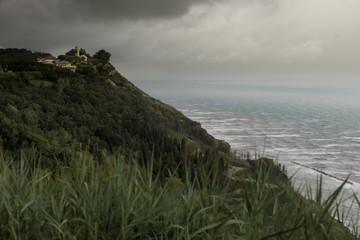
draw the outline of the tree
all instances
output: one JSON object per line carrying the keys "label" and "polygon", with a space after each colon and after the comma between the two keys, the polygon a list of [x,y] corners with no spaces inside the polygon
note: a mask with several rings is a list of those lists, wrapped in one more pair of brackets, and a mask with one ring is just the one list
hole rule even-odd
{"label": "tree", "polygon": [[59,78],[57,79],[57,83],[58,93],[61,94],[62,94],[63,90],[67,87],[71,85],[70,84],[71,80],[68,78]]}
{"label": "tree", "polygon": [[70,56],[75,56],[75,49],[73,49],[69,50],[69,51],[65,53],[65,55]]}
{"label": "tree", "polygon": [[[80,48],[79,51],[80,56],[83,55],[88,56],[86,57],[90,57],[90,56],[86,51],[85,49]],[[65,53],[65,55],[70,56],[75,56],[76,51],[74,50],[76,49],[73,49],[69,50],[69,51]]]}
{"label": "tree", "polygon": [[109,61],[110,59],[111,53],[108,52],[103,49],[100,50],[96,53],[95,53],[93,57],[97,59],[103,60],[105,61]]}
{"label": "tree", "polygon": [[81,55],[79,56],[84,55],[88,57],[90,57],[90,54],[87,53],[85,49],[81,48],[80,47],[79,54]]}

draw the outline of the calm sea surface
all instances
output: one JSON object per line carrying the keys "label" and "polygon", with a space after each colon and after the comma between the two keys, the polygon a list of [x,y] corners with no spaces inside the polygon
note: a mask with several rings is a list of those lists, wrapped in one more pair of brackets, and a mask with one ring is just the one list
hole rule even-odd
{"label": "calm sea surface", "polygon": [[[173,106],[193,120],[201,123],[203,128],[218,139],[223,139],[230,143],[233,150],[248,151],[253,155],[258,154],[270,157],[285,165],[289,175],[294,175],[293,182],[299,188],[308,185],[315,188],[317,179],[320,173],[312,169],[316,169],[343,180],[350,175],[350,180],[353,184],[345,184],[345,197],[353,192],[360,194],[360,85],[339,83],[335,84],[249,84],[232,82],[198,81],[135,81],[136,85],[153,97]],[[329,192],[334,190],[341,184],[340,180],[324,175],[325,189]],[[343,203],[345,210],[351,205],[351,199]],[[299,166],[293,162],[299,163],[309,167]],[[354,209],[352,215],[358,215]]]}

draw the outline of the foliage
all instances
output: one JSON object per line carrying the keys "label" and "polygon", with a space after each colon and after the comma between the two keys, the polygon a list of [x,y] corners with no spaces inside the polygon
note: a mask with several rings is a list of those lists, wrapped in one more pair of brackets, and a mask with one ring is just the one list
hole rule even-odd
{"label": "foliage", "polygon": [[99,51],[95,53],[93,57],[97,59],[98,59],[108,62],[110,59],[111,55],[112,54],[108,52],[103,49],[99,50]]}
{"label": "foliage", "polygon": [[[246,239],[357,239],[344,225],[344,218],[338,218],[338,214],[340,210],[341,192],[346,182],[343,182],[325,201],[319,199],[314,201],[309,194],[306,199],[295,191],[288,181],[280,174],[275,178],[273,174],[278,171],[277,166],[270,164],[267,160],[263,161],[259,161],[254,175],[254,170],[250,171],[248,178],[236,180],[236,190],[233,195],[235,209],[232,210],[240,215],[237,216],[248,224],[244,225],[244,230],[246,233]],[[317,187],[315,195],[322,196],[322,187]],[[352,227],[356,230],[356,223]],[[319,186],[322,186],[321,180]]]}
{"label": "foliage", "polygon": [[67,61],[73,63],[82,61],[81,60],[81,58],[74,55],[60,55],[59,54],[58,59],[62,61]]}
{"label": "foliage", "polygon": [[[216,148],[218,142],[204,131],[199,124],[193,122],[171,107],[149,97],[119,74],[109,63],[99,62],[92,60],[90,64],[77,64],[77,73],[51,65],[41,64],[34,61],[26,61],[14,62],[8,66],[15,72],[11,73],[0,73],[0,134],[4,148],[16,152],[20,148],[24,149],[35,148],[42,153],[44,159],[43,164],[52,165],[59,161],[65,163],[69,161],[72,147],[81,144],[89,146],[90,151],[99,161],[103,161],[102,152],[117,153],[126,153],[127,157],[134,156],[145,166],[149,160],[153,151],[156,161],[154,172],[161,172],[163,177],[168,177],[168,171],[178,170],[178,177],[185,180],[184,171],[185,165],[189,160],[193,161],[192,169],[198,169],[198,166],[209,165],[213,162],[221,161],[222,171],[224,175],[226,167],[222,155],[218,154],[210,160],[202,157],[209,147],[214,154],[219,150],[225,151],[224,148]],[[187,138],[191,139],[193,147],[188,148]],[[184,133],[179,137],[173,130]]]}
{"label": "foliage", "polygon": [[58,93],[61,94],[63,92],[64,88],[69,87],[70,85],[71,79],[67,78],[59,78],[57,81]]}
{"label": "foliage", "polygon": [[[161,181],[160,175],[152,173],[154,161],[150,161],[148,167],[141,167],[136,161],[119,156],[113,157],[106,156],[103,164],[98,165],[87,150],[74,153],[68,167],[40,168],[40,156],[35,152],[22,153],[19,161],[13,161],[12,156],[0,151],[0,235],[0,239],[356,239],[340,221],[332,218],[338,207],[328,208],[337,196],[343,185],[328,199],[319,203],[304,199],[290,188],[278,187],[278,179],[270,179],[268,169],[260,166],[258,178],[247,181],[226,181],[216,184],[206,183],[204,188],[200,178],[196,176],[183,182],[173,175]],[[191,176],[191,172],[187,170],[186,175]],[[205,175],[206,180],[211,178]]]}
{"label": "foliage", "polygon": [[33,61],[37,59],[37,57],[49,56],[50,54],[37,53],[33,53],[30,51],[26,49],[6,48],[8,49],[0,49],[0,65],[5,66],[12,62],[27,61]]}
{"label": "foliage", "polygon": [[[85,49],[80,48],[79,51],[79,55],[84,55],[88,57],[90,57],[90,56],[86,51]],[[75,56],[75,49],[76,48],[72,49],[65,53],[66,56]]]}

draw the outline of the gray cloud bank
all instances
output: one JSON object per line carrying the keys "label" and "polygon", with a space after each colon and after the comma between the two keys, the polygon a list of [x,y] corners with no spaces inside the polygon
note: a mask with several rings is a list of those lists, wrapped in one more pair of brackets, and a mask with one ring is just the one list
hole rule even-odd
{"label": "gray cloud bank", "polygon": [[0,0],[0,29],[2,37],[0,39],[0,47],[25,47],[45,51],[61,51],[64,47],[71,46],[75,44],[83,44],[87,47],[92,44],[85,44],[94,39],[93,45],[98,44],[98,47],[102,47],[113,48],[113,42],[105,41],[102,39],[117,39],[119,35],[127,31],[129,27],[133,28],[134,23],[140,22],[144,23],[149,22],[157,22],[166,21],[186,15],[193,6],[212,4],[220,0]]}
{"label": "gray cloud bank", "polygon": [[87,21],[105,21],[131,19],[151,19],[172,18],[181,16],[187,13],[192,6],[200,4],[209,4],[217,0],[0,0],[0,9],[3,19],[11,17],[23,18],[24,17],[31,21],[44,20],[52,17],[59,18],[63,21],[70,21],[74,19],[83,19]]}
{"label": "gray cloud bank", "polygon": [[71,17],[75,14],[80,14],[84,19],[101,20],[128,19],[164,18],[169,18],[178,17],[188,12],[191,6],[201,3],[207,3],[212,1],[210,0],[67,0],[59,2],[60,9],[65,16]]}
{"label": "gray cloud bank", "polygon": [[0,0],[0,47],[25,47],[33,50],[50,51],[56,55],[76,45],[85,48],[91,52],[103,48],[112,52],[112,61],[129,79],[173,79],[206,79],[237,78],[243,74],[259,74],[278,73],[295,74],[300,73],[351,74],[360,75],[360,49],[357,45],[360,41],[360,1],[352,0],[216,0],[130,0],[126,1],[104,0]]}

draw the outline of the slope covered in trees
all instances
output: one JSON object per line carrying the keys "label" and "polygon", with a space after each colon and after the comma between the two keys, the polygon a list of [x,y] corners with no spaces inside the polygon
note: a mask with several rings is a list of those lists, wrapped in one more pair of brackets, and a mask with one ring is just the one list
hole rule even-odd
{"label": "slope covered in trees", "polygon": [[[147,163],[154,154],[156,165],[156,169],[166,172],[168,170],[175,171],[180,165],[192,160],[196,166],[202,162],[212,161],[221,169],[225,168],[224,157],[231,151],[229,146],[226,142],[216,140],[201,128],[200,124],[192,121],[170,106],[162,103],[152,98],[137,88],[130,82],[116,71],[103,55],[111,56],[102,49],[85,63],[75,57],[67,55],[76,67],[76,73],[51,64],[43,64],[36,61],[38,57],[49,56],[49,54],[35,54],[27,50],[5,49],[0,51],[0,62],[5,72],[0,72],[0,143],[2,147],[15,153],[18,149],[35,149],[42,153],[44,164],[51,165],[65,163],[70,159],[74,151],[87,146],[91,154],[101,162],[105,154],[112,154],[117,153],[137,158],[140,162]],[[204,155],[209,156],[203,161]],[[161,160],[162,164],[157,164]]]}

